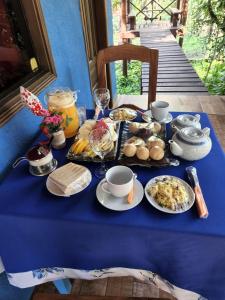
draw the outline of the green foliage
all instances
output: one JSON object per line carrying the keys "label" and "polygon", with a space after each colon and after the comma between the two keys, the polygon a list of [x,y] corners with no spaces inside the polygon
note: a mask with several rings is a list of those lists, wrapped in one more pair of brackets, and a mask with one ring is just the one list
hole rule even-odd
{"label": "green foliage", "polygon": [[195,23],[201,25],[198,27],[202,28],[202,24],[212,26],[210,25],[215,24],[218,29],[225,33],[225,13],[224,15],[225,7],[225,1],[223,0],[194,0],[193,3],[194,4],[193,9],[193,14],[195,17]]}
{"label": "green foliage", "polygon": [[183,49],[190,60],[195,60],[193,64],[198,74],[208,88],[209,92],[213,94],[225,94],[225,80],[224,82],[225,56],[225,0],[191,0],[189,3],[189,15],[187,27],[188,32],[185,36]]}
{"label": "green foliage", "polygon": [[188,32],[185,35],[184,41],[183,44],[183,49],[185,53],[189,60],[191,60],[204,59],[205,57],[206,47],[205,38],[200,36],[196,36]]}
{"label": "green foliage", "polygon": [[121,4],[121,0],[112,0],[112,4],[113,10],[115,10],[119,9],[119,8]]}
{"label": "green foliage", "polygon": [[136,94],[136,95],[141,93],[141,63],[137,61],[132,61],[128,63],[128,75],[127,77],[123,76],[122,71],[122,61],[121,63],[119,62],[115,63],[116,74],[117,80],[117,93],[120,94]]}
{"label": "green foliage", "polygon": [[219,63],[212,67],[211,71],[208,76],[205,82],[209,90],[212,94],[218,94],[225,95],[225,64],[221,64]]}
{"label": "green foliage", "polygon": [[212,63],[211,70],[206,80],[205,79],[207,73],[210,62],[206,61],[207,60],[204,60],[200,61],[194,61],[192,62],[193,66],[201,79],[204,81],[205,80],[205,84],[211,94],[219,94],[224,95],[225,93],[225,83],[224,85],[225,79],[225,64],[217,61],[216,60]]}

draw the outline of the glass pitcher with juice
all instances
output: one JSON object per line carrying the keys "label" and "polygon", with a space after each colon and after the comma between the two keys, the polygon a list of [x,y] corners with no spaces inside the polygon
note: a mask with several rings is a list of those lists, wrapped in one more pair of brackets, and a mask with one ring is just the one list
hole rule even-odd
{"label": "glass pitcher with juice", "polygon": [[79,119],[77,107],[76,108],[77,92],[75,91],[71,91],[71,90],[67,88],[65,89],[56,89],[47,93],[46,98],[47,104],[48,102],[48,107],[49,111],[55,112],[62,113],[63,121],[62,125],[64,129],[65,137],[67,138],[72,137],[76,134],[79,127]]}

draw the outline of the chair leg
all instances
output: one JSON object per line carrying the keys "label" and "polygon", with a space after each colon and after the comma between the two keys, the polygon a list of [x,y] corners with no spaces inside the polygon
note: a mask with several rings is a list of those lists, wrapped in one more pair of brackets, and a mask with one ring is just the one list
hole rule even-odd
{"label": "chair leg", "polygon": [[57,280],[53,281],[54,284],[60,294],[70,294],[72,289],[72,287],[71,283],[69,279],[60,279],[62,280]]}

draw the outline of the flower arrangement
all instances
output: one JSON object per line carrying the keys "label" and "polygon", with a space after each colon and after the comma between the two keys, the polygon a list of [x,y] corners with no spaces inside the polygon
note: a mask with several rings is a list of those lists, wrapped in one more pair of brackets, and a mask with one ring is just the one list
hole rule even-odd
{"label": "flower arrangement", "polygon": [[52,137],[51,142],[51,146],[56,149],[60,149],[64,147],[66,143],[65,141],[65,137],[64,132],[62,127],[63,120],[62,113],[51,112],[43,107],[38,97],[33,94],[25,88],[21,86],[20,89],[21,101],[25,107],[27,107],[34,115],[39,117],[43,117],[43,119],[40,125],[41,130],[48,138]]}
{"label": "flower arrangement", "polygon": [[61,129],[62,129],[61,125],[63,121],[63,118],[61,114],[60,113],[52,112],[47,115],[49,116],[44,117],[40,125],[40,127],[43,133],[47,134],[51,134],[60,130]]}

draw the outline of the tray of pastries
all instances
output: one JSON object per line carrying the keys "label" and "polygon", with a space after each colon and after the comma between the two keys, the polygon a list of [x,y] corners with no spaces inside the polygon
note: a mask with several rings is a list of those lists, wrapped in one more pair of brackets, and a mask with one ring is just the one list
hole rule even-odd
{"label": "tray of pastries", "polygon": [[137,165],[145,167],[161,167],[171,165],[175,166],[179,165],[179,161],[173,158],[170,152],[169,147],[166,141],[166,124],[163,123],[161,124],[157,122],[146,123],[130,122],[126,122],[121,130],[121,140],[118,159],[120,163],[128,166]]}
{"label": "tray of pastries", "polygon": [[85,121],[79,129],[78,133],[75,137],[74,142],[71,146],[67,154],[67,157],[69,160],[82,161],[101,162],[101,158],[95,154],[91,147],[89,140],[89,135],[92,130],[101,127],[105,128],[109,130],[112,138],[112,148],[110,152],[105,156],[104,161],[108,161],[115,160],[118,148],[118,140],[120,124],[111,120],[110,118],[106,118],[99,121],[90,119]]}

